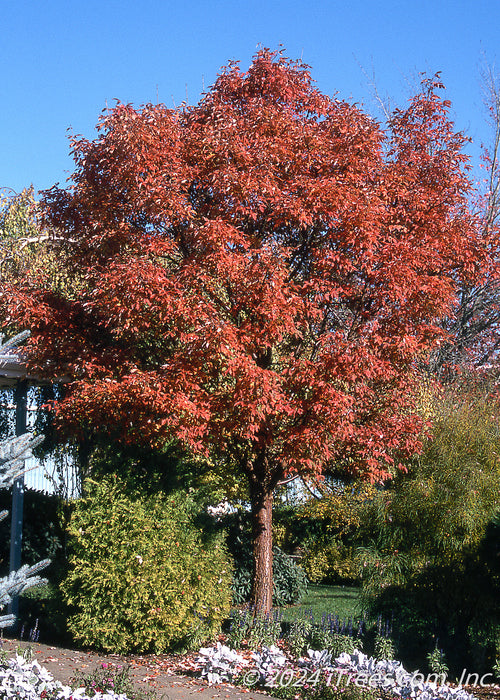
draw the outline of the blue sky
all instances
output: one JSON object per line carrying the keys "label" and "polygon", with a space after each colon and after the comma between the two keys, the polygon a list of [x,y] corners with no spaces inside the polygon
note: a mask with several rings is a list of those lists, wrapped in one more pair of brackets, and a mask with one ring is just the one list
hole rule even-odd
{"label": "blue sky", "polygon": [[172,106],[186,100],[196,103],[203,89],[212,84],[221,66],[231,59],[239,60],[245,69],[259,45],[274,48],[283,45],[289,58],[301,58],[310,66],[320,91],[364,104],[373,114],[377,109],[369,83],[374,76],[380,94],[401,103],[408,99],[422,71],[442,73],[457,127],[470,135],[476,144],[470,150],[477,163],[478,144],[488,136],[482,100],[480,71],[485,62],[500,65],[500,0],[287,0],[209,0],[30,0],[4,2],[1,15],[0,67],[0,186],[19,190],[33,182],[36,190],[48,188],[57,182],[63,186],[72,169],[67,133],[92,137],[100,112],[116,98],[137,105],[158,100]]}

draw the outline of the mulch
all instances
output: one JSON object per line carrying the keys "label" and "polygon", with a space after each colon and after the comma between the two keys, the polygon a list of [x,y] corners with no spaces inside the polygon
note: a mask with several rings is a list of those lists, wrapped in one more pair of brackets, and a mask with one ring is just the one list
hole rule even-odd
{"label": "mulch", "polygon": [[195,654],[175,656],[165,654],[153,655],[129,655],[125,656],[113,654],[105,655],[90,651],[64,649],[40,643],[3,639],[2,649],[6,651],[8,655],[12,655],[19,649],[31,648],[35,660],[52,674],[54,678],[68,686],[76,676],[89,674],[106,664],[117,669],[125,665],[129,667],[129,676],[135,687],[143,691],[153,691],[159,700],[267,700],[270,696],[256,690],[250,690],[223,684],[209,686],[206,682],[194,676],[194,664]]}

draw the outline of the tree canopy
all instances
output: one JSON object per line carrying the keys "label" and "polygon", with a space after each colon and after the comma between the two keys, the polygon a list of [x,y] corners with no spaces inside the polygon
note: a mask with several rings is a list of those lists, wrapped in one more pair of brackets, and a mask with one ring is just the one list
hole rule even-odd
{"label": "tree canopy", "polygon": [[487,264],[483,268],[484,275],[480,285],[464,285],[459,294],[459,305],[454,314],[445,321],[445,325],[450,331],[448,342],[444,343],[433,356],[430,367],[442,375],[452,376],[458,367],[474,365],[479,368],[496,362],[500,345],[500,278],[499,271],[500,257],[499,252],[500,248],[500,77],[491,66],[486,68],[483,77],[483,86],[488,119],[491,130],[490,140],[482,148],[482,159],[483,179],[476,194],[474,208],[478,213],[484,241],[489,253]]}
{"label": "tree canopy", "polygon": [[253,598],[263,607],[270,606],[270,527],[273,489],[290,474],[319,474],[333,462],[348,473],[380,479],[392,471],[400,458],[419,449],[422,422],[413,409],[412,388],[416,361],[425,358],[443,337],[439,319],[453,311],[460,285],[476,283],[487,254],[478,224],[467,207],[470,190],[463,136],[454,132],[438,79],[427,79],[405,110],[395,110],[386,129],[353,104],[321,94],[312,81],[308,66],[262,49],[245,73],[235,61],[227,65],[198,105],[171,109],[161,104],[136,107],[120,104],[102,115],[95,140],[76,138],[71,145],[75,166],[70,187],[49,189],[44,195],[45,223],[65,240],[64,268],[80,280],[78,297],[45,287],[41,276],[3,292],[9,297],[9,322],[31,327],[30,361],[36,372],[73,379],[70,390],[57,407],[59,417],[74,433],[87,424],[119,434],[124,441],[158,444],[173,436],[202,454],[223,453],[247,477],[253,514],[256,563]]}

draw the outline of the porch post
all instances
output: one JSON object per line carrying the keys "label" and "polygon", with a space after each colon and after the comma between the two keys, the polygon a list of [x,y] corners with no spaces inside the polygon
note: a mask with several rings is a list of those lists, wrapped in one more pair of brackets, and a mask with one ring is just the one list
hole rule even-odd
{"label": "porch post", "polygon": [[[21,551],[23,527],[24,477],[24,473],[14,481],[12,497],[11,530],[10,555],[10,559],[9,572],[17,571],[21,565]],[[27,390],[28,386],[26,380],[21,380],[17,382],[14,394],[14,398],[16,407],[16,436],[23,435],[27,430]],[[9,606],[8,612],[15,615],[17,620],[19,604],[19,600],[16,595]]]}

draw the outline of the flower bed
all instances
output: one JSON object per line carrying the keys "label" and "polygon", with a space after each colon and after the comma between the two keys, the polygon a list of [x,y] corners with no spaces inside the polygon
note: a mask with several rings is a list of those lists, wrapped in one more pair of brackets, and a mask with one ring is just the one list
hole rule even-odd
{"label": "flower bed", "polygon": [[452,687],[446,683],[446,677],[431,673],[426,677],[420,672],[408,673],[399,661],[391,660],[378,660],[357,650],[350,654],[342,653],[335,659],[328,650],[308,650],[307,655],[294,660],[286,656],[277,646],[263,647],[260,652],[252,654],[252,661],[247,660],[227,646],[218,643],[214,648],[201,648],[197,661],[200,675],[210,683],[231,682],[250,687],[259,687],[273,695],[292,698],[325,697],[335,697],[335,691],[345,695],[346,691],[351,691],[351,697],[416,698],[420,700],[474,700],[474,696],[461,687]]}
{"label": "flower bed", "polygon": [[2,660],[0,667],[0,700],[11,698],[19,700],[130,700],[125,694],[112,691],[98,692],[89,695],[84,687],[74,689],[54,680],[51,674],[36,661],[29,660],[23,656],[17,654],[13,658]]}

